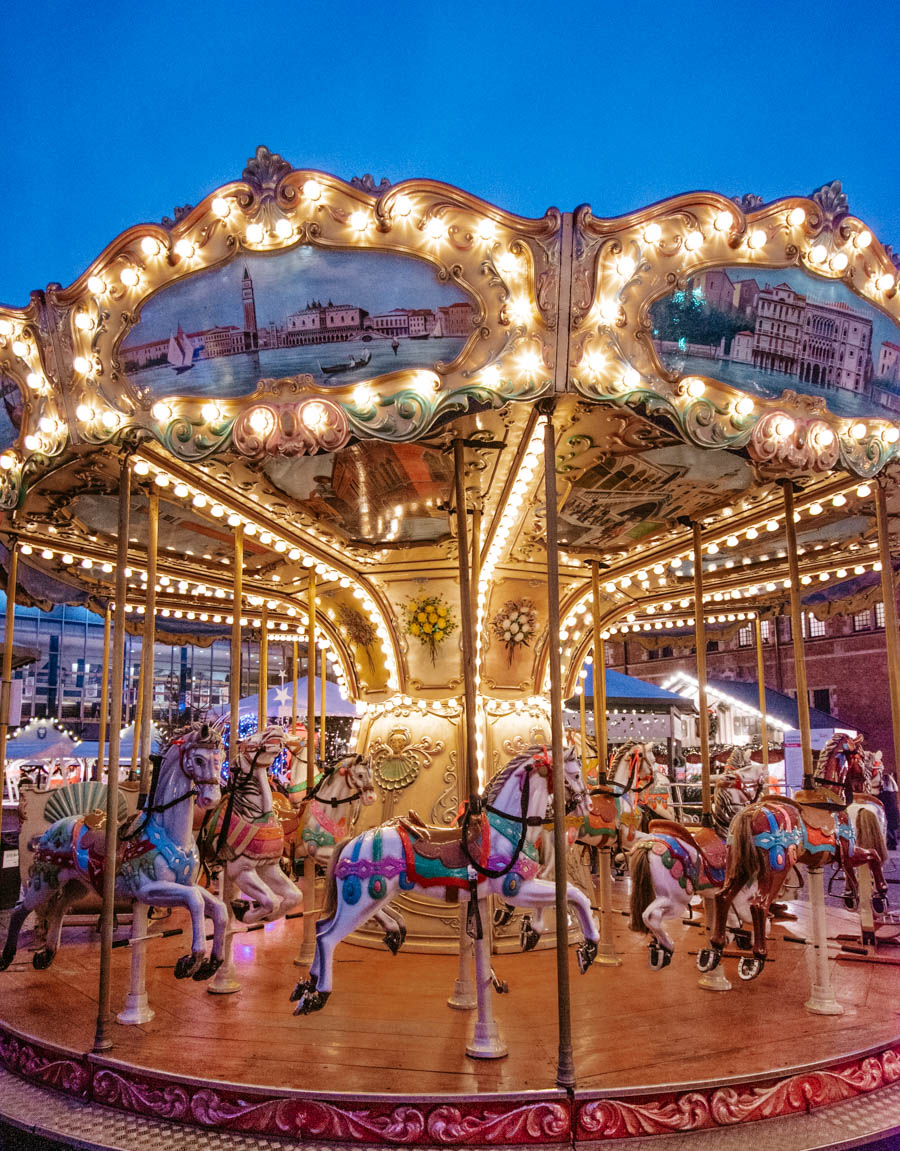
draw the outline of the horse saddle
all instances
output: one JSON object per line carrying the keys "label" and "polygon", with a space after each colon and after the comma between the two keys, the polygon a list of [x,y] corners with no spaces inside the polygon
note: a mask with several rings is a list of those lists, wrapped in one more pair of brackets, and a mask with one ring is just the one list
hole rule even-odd
{"label": "horse saddle", "polygon": [[[107,817],[106,812],[99,809],[94,809],[83,817],[83,831],[80,842],[80,847],[87,850],[89,856],[98,859],[104,859],[106,855],[106,829]],[[120,864],[124,858],[127,847],[127,842],[123,841],[123,835],[142,814],[139,812],[128,816],[118,824],[116,859]]]}
{"label": "horse saddle", "polygon": [[285,838],[292,836],[299,828],[305,813],[306,803],[297,809],[287,797],[275,792],[272,797],[273,811],[280,824]]}
{"label": "horse saddle", "polygon": [[712,827],[693,827],[689,828],[674,821],[663,819],[661,820],[652,820],[649,825],[649,831],[675,837],[695,847],[708,871],[720,872],[725,868],[727,857],[725,844]]}
{"label": "horse saddle", "polygon": [[804,789],[794,793],[793,801],[801,810],[804,821],[809,825],[819,830],[828,832],[833,830],[833,812],[845,810],[845,805],[835,799],[834,794],[825,789]]}
{"label": "horse saddle", "polygon": [[[426,824],[416,812],[411,810],[405,818],[401,817],[398,821],[409,833],[414,854],[424,859],[436,860],[449,870],[456,870],[467,867],[469,861],[464,850],[461,828],[457,826],[443,827]],[[472,857],[478,858],[480,852],[481,836],[478,826],[468,828],[467,844]]]}
{"label": "horse saddle", "polygon": [[613,796],[601,793],[591,796],[591,811],[589,822],[591,826],[615,826],[617,818],[616,800]]}

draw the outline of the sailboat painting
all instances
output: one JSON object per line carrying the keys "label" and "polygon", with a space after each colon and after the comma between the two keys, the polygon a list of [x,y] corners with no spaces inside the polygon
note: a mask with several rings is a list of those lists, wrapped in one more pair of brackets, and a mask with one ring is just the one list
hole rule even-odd
{"label": "sailboat painting", "polygon": [[191,369],[202,350],[202,345],[195,345],[185,333],[179,323],[176,334],[170,337],[168,348],[168,363],[175,371],[179,375]]}

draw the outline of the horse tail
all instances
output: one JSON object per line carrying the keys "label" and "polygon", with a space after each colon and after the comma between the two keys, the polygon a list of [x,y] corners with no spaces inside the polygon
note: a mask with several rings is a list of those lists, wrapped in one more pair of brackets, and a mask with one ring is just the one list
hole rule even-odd
{"label": "horse tail", "polygon": [[650,867],[650,852],[639,845],[629,855],[629,866],[632,884],[630,908],[631,915],[630,924],[631,930],[641,933],[647,933],[648,929],[643,919],[643,914],[655,897]]}
{"label": "horse tail", "polygon": [[755,813],[755,805],[751,805],[738,813],[732,821],[728,838],[728,858],[726,880],[726,884],[737,883],[740,888],[755,879],[759,871],[759,859],[757,850],[753,842],[752,824]]}
{"label": "horse tail", "polygon": [[336,912],[338,904],[337,883],[335,872],[343,849],[351,842],[351,838],[345,838],[337,843],[334,848],[327,868],[326,877],[325,902],[320,916],[321,920],[332,918]]}
{"label": "horse tail", "polygon": [[858,847],[871,850],[877,854],[882,864],[886,863],[888,858],[887,844],[879,821],[876,814],[868,807],[862,807],[857,815],[856,830],[856,841]]}

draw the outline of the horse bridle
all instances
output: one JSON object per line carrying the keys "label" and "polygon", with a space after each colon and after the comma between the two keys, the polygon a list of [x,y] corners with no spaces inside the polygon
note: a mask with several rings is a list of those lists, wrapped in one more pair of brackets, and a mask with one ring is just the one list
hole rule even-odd
{"label": "horse bridle", "polygon": [[650,779],[644,784],[636,785],[637,769],[637,762],[640,758],[637,747],[634,747],[630,758],[628,779],[624,785],[618,785],[613,782],[609,782],[605,784],[600,783],[596,788],[592,788],[589,794],[593,796],[606,795],[615,798],[620,798],[630,791],[637,795],[642,793],[650,788],[655,780],[651,770]]}
{"label": "horse bridle", "polygon": [[[328,765],[326,765],[319,780],[303,797],[303,801],[309,803],[315,800],[320,804],[329,806],[334,809],[340,806],[360,800],[364,794],[361,789],[345,797],[322,799],[318,794],[323,785],[331,778],[339,768],[340,760]],[[288,789],[288,794],[295,794],[301,790],[302,786]]]}
{"label": "horse bridle", "polygon": [[[174,807],[184,801],[199,796],[198,787],[193,787],[163,804],[153,803],[158,783],[158,765],[154,765],[147,805],[143,810],[143,817],[132,830],[120,833],[119,838],[123,840],[132,839],[144,831],[152,814],[158,814]],[[179,749],[179,769],[187,780],[194,779],[185,769],[184,763],[186,752],[201,749],[216,750],[220,745],[210,740],[199,740],[186,749],[184,737],[172,741]],[[215,782],[213,780],[201,782]]]}

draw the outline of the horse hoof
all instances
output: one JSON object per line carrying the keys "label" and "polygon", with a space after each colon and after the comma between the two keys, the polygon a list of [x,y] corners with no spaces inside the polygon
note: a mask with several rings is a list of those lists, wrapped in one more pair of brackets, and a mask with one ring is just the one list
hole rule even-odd
{"label": "horse hoof", "polygon": [[701,948],[697,958],[697,967],[701,972],[706,973],[713,971],[720,964],[722,952],[720,948]]}
{"label": "horse hoof", "polygon": [[330,992],[321,992],[316,989],[317,977],[312,974],[307,981],[297,984],[291,996],[291,1000],[297,1002],[293,1015],[307,1015],[322,1009],[330,996]]}
{"label": "horse hoof", "polygon": [[874,895],[872,899],[872,910],[878,914],[882,914],[887,911],[888,903],[886,896],[882,895]]}
{"label": "horse hoof", "polygon": [[289,997],[289,1002],[296,1002],[300,1000],[305,993],[315,990],[316,982],[315,977],[311,977],[305,981],[298,981]]}
{"label": "horse hoof", "polygon": [[15,956],[15,950],[5,951],[0,956],[0,972],[5,971],[11,964]]}
{"label": "horse hoof", "polygon": [[499,928],[504,927],[510,922],[514,913],[514,907],[506,903],[502,903],[494,910],[493,920],[494,926]]}
{"label": "horse hoof", "polygon": [[37,970],[44,970],[50,967],[53,960],[55,953],[51,948],[44,948],[34,953],[32,961],[33,967]]}
{"label": "horse hoof", "polygon": [[238,921],[243,923],[247,914],[251,908],[251,902],[244,900],[232,900],[231,905],[232,911],[234,916]]}
{"label": "horse hoof", "polygon": [[580,974],[585,974],[593,963],[598,951],[598,944],[594,941],[585,939],[578,947],[576,951],[576,956]]}
{"label": "horse hoof", "polygon": [[176,979],[185,979],[192,976],[195,972],[205,960],[205,954],[202,952],[192,952],[179,958],[175,964],[174,975]]}
{"label": "horse hoof", "polygon": [[849,892],[843,895],[843,901],[846,908],[852,911],[858,909],[858,897]]}
{"label": "horse hoof", "polygon": [[407,927],[405,923],[401,923],[399,926],[400,934],[400,947],[404,946],[407,936]]}
{"label": "horse hoof", "polygon": [[389,930],[385,935],[383,940],[387,948],[393,955],[397,955],[402,943],[402,938],[399,930]]}
{"label": "horse hoof", "polygon": [[740,979],[744,981],[749,981],[755,979],[762,972],[765,962],[765,958],[758,956],[740,958],[738,966],[738,974]]}
{"label": "horse hoof", "polygon": [[527,952],[535,948],[540,939],[540,933],[535,930],[529,916],[523,918],[520,936],[520,943],[522,952]]}
{"label": "horse hoof", "polygon": [[193,974],[192,979],[199,982],[207,980],[213,976],[222,965],[223,961],[222,958],[211,955],[210,957],[204,960]]}
{"label": "horse hoof", "polygon": [[662,970],[671,963],[673,952],[659,944],[654,942],[649,945],[649,965],[652,970]]}

